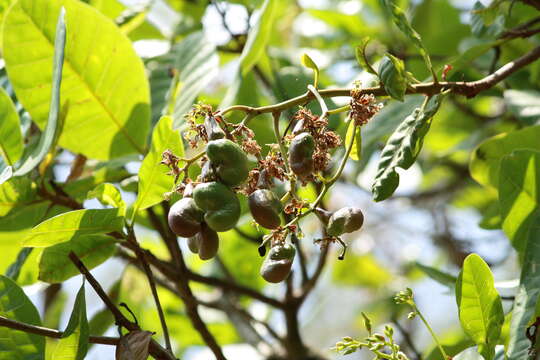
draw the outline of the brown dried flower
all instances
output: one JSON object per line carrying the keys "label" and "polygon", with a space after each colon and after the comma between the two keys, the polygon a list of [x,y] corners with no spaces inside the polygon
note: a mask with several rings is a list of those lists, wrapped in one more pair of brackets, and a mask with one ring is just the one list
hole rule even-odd
{"label": "brown dried flower", "polygon": [[376,98],[371,94],[362,94],[360,84],[357,82],[351,91],[351,96],[350,107],[351,105],[350,118],[359,126],[367,124],[368,121],[381,110],[383,106],[382,103],[377,103]]}

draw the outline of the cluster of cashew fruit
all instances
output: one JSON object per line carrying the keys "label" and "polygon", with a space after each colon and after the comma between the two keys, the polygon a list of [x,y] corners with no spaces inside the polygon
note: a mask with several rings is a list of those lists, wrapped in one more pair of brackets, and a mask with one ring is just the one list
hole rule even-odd
{"label": "cluster of cashew fruit", "polygon": [[[179,236],[188,238],[187,243],[190,250],[204,260],[214,257],[217,253],[219,245],[219,233],[233,229],[236,225],[241,213],[240,203],[236,193],[238,187],[246,181],[250,172],[248,157],[240,145],[233,141],[234,137],[224,130],[213,114],[208,114],[203,122],[207,142],[205,150],[207,160],[202,166],[201,173],[196,182],[188,182],[183,191],[183,198],[171,206],[168,216],[169,225],[172,231]],[[262,256],[267,255],[260,269],[260,274],[266,281],[274,283],[281,282],[289,275],[296,252],[294,245],[287,241],[287,236],[272,236],[281,233],[289,234],[290,228],[282,225],[284,208],[282,202],[272,190],[272,186],[264,168],[260,170],[256,186],[250,190],[248,197],[249,210],[255,222],[260,226],[272,231],[259,251]],[[303,180],[308,178],[315,172],[313,155],[316,145],[314,138],[309,132],[303,131],[301,125],[295,127],[288,149],[288,161],[292,174],[286,174]],[[318,208],[313,210],[326,226],[326,232],[329,237],[338,237],[343,234],[358,230],[363,224],[363,214],[358,208],[346,207],[332,213]],[[270,248],[266,254],[267,244]]]}

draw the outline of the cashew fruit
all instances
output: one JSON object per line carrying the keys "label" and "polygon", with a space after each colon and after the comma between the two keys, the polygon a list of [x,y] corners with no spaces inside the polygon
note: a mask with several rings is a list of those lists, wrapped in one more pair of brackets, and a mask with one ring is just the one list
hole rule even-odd
{"label": "cashew fruit", "polygon": [[275,229],[281,225],[280,213],[282,210],[282,205],[280,201],[272,191],[267,189],[258,189],[249,195],[248,200],[249,208],[254,220],[260,225],[268,229]]}
{"label": "cashew fruit", "polygon": [[261,276],[267,281],[273,283],[277,283],[286,279],[290,272],[295,254],[295,250],[293,246],[289,244],[285,244],[283,245],[278,245],[271,248],[261,267],[260,272]]}
{"label": "cashew fruit", "polygon": [[246,155],[240,146],[228,139],[219,139],[208,142],[206,149],[206,153],[216,174],[222,182],[230,186],[236,186],[242,183],[247,178],[249,170],[248,167],[248,160]]}
{"label": "cashew fruit", "polygon": [[204,213],[195,203],[194,199],[184,197],[171,206],[168,215],[168,223],[170,228],[176,235],[184,237],[191,237],[201,230],[201,223],[203,220]]}
{"label": "cashew fruit", "polygon": [[359,208],[353,207],[344,207],[334,212],[330,217],[327,228],[327,233],[331,236],[339,236],[345,233],[349,233],[358,230],[362,227],[364,221],[364,217],[362,212]]}
{"label": "cashew fruit", "polygon": [[204,216],[204,220],[209,227],[215,231],[220,232],[232,229],[236,224],[240,216],[240,204],[236,195],[233,191],[223,184],[218,182],[202,183],[196,186],[193,192],[193,198],[197,206],[205,212]]}
{"label": "cashew fruit", "polygon": [[219,245],[219,237],[216,231],[212,230],[208,225],[203,222],[201,225],[201,231],[194,236],[188,239],[188,246],[193,253],[198,253],[200,260],[207,260],[213,258],[217,253]]}
{"label": "cashew fruit", "polygon": [[215,117],[211,115],[207,115],[205,119],[204,126],[209,140],[212,140],[221,139],[225,137],[225,133],[221,128],[218,123]]}
{"label": "cashew fruit", "polygon": [[289,147],[289,161],[292,171],[297,175],[301,177],[305,177],[311,174],[313,171],[314,166],[313,155],[315,147],[315,143],[312,135],[306,132],[303,132],[293,138]]}

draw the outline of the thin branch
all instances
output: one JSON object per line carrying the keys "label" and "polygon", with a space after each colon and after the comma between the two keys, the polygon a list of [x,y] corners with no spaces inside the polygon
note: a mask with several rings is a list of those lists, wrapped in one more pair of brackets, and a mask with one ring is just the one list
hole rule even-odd
{"label": "thin branch", "polygon": [[152,272],[144,253],[140,247],[134,233],[133,229],[129,227],[128,237],[128,241],[132,243],[138,260],[139,260],[145,273],[155,302],[163,332],[167,350],[172,354],[172,347],[169,333],[164,313],[161,304]]}
{"label": "thin branch", "polygon": [[[93,276],[79,258],[74,252],[70,252],[69,257],[70,259],[90,284],[112,314],[115,319],[115,323],[131,331],[134,330],[140,330],[140,326],[126,318],[123,314],[108,296],[97,280]],[[176,360],[176,358],[168,351],[152,339],[150,345],[150,354],[157,359],[170,360]]]}
{"label": "thin branch", "polygon": [[313,289],[317,283],[324,268],[328,256],[329,248],[329,244],[321,243],[321,251],[319,256],[319,260],[316,268],[311,278],[303,285],[301,294],[299,296],[299,302],[302,303]]}
{"label": "thin branch", "polygon": [[[477,81],[463,82],[434,82],[414,84],[407,88],[407,94],[423,94],[427,96],[431,96],[450,89],[453,93],[471,98],[475,96],[479,93],[492,87],[518,70],[526,66],[540,58],[540,46],[539,46],[517,59],[506,64],[493,73]],[[299,105],[304,104],[315,99],[315,95],[309,91],[304,94],[277,104],[259,107],[254,107],[243,105],[234,105],[220,111],[219,115],[223,115],[232,111],[240,111],[255,115],[277,112]],[[329,89],[319,90],[319,94],[323,97],[349,97],[351,89],[347,88],[338,89]],[[360,91],[361,94],[371,94],[375,96],[387,96],[388,94],[382,86],[365,88]]]}
{"label": "thin branch", "polygon": [[[44,327],[28,324],[9,319],[3,316],[0,316],[0,326],[33,334],[57,339],[61,339],[64,333],[61,331]],[[98,336],[89,336],[89,343],[108,345],[117,345],[120,339],[116,337]]]}

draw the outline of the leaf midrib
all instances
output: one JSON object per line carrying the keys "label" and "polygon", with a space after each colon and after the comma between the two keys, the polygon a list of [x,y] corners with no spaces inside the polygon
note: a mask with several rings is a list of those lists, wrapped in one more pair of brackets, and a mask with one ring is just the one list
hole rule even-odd
{"label": "leaf midrib", "polygon": [[[123,126],[119,122],[114,115],[98,96],[92,88],[90,88],[88,84],[81,75],[74,67],[69,60],[69,56],[65,56],[64,61],[64,65],[68,67],[77,77],[81,83],[83,83],[85,87],[96,101],[100,104],[101,107],[106,113],[119,130],[124,136],[128,141],[139,153],[144,154],[144,149],[140,147],[130,135],[126,131]],[[54,46],[51,40],[35,22],[32,17],[20,3],[19,5],[22,10],[30,21],[35,27],[42,36],[46,39],[48,44],[52,47],[54,52]]]}

